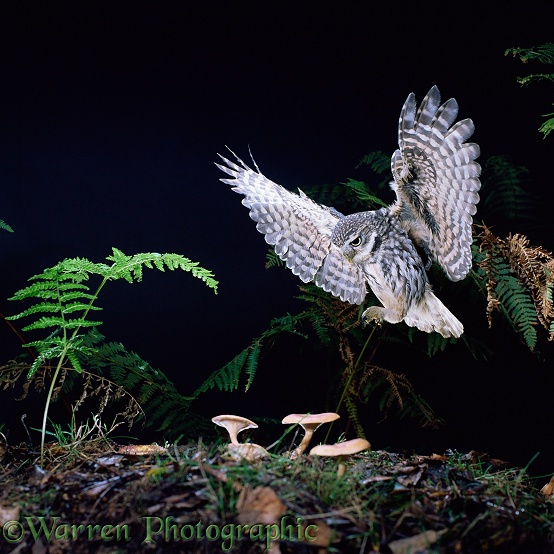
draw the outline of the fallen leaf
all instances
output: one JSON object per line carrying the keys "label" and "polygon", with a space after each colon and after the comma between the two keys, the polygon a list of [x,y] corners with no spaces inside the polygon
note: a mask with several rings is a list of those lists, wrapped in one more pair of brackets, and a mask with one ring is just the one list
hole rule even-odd
{"label": "fallen leaf", "polygon": [[253,489],[245,485],[239,495],[236,506],[238,512],[237,517],[239,523],[249,525],[258,523],[269,524],[277,523],[286,511],[286,507],[277,496],[273,489],[269,487],[257,487]]}
{"label": "fallen leaf", "polygon": [[333,536],[333,531],[325,521],[321,520],[314,520],[309,523],[305,522],[302,525],[302,541],[309,545],[316,547],[327,547],[331,544]]}
{"label": "fallen leaf", "polygon": [[408,474],[404,476],[397,476],[397,482],[406,487],[410,486],[410,485],[414,486],[418,483],[422,476],[426,466],[421,466]]}
{"label": "fallen leaf", "polygon": [[9,521],[15,521],[19,520],[20,510],[19,506],[4,506],[0,505],[0,527],[2,527]]}
{"label": "fallen leaf", "polygon": [[116,454],[118,455],[102,456],[97,458],[95,462],[101,466],[108,467],[113,465],[118,466],[120,465],[124,457],[122,454]]}
{"label": "fallen leaf", "polygon": [[108,488],[113,487],[115,483],[122,479],[118,476],[109,479],[103,480],[92,484],[83,489],[82,494],[88,496],[92,497],[96,497],[101,494],[105,492]]}
{"label": "fallen leaf", "polygon": [[427,551],[428,547],[435,543],[443,534],[447,532],[446,530],[436,531],[432,530],[428,530],[417,535],[390,542],[388,546],[392,553],[393,554],[415,554],[422,551]]}
{"label": "fallen leaf", "polygon": [[394,479],[394,476],[393,476],[374,475],[366,478],[362,481],[361,482],[362,485],[366,485],[370,483],[377,482],[388,481]]}

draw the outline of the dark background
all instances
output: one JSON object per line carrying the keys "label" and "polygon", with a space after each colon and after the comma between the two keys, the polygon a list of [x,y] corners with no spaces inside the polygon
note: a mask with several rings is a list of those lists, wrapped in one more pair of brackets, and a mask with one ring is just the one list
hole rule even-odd
{"label": "dark background", "polygon": [[[395,151],[398,113],[408,93],[414,91],[419,102],[434,83],[446,99],[454,95],[460,104],[460,117],[472,117],[483,158],[502,153],[530,170],[529,190],[541,196],[545,227],[532,241],[553,248],[547,200],[551,200],[553,137],[544,140],[537,130],[544,114],[552,110],[552,85],[545,82],[521,89],[515,77],[548,68],[503,56],[508,47],[537,45],[552,41],[552,5],[547,1],[499,8],[485,2],[407,6],[402,4],[285,2],[201,2],[23,3],[0,9],[0,215],[16,232],[1,234],[0,311],[10,315],[21,308],[6,300],[34,274],[64,258],[79,256],[102,262],[114,246],[129,254],[151,251],[181,253],[213,271],[220,282],[218,295],[187,274],[149,272],[141,284],[113,283],[106,287],[99,303],[104,308],[102,332],[163,370],[187,394],[259,335],[272,318],[303,307],[293,298],[300,282],[286,270],[264,270],[266,246],[236,194],[219,181],[216,153],[228,146],[246,158],[249,146],[265,175],[290,188],[343,181],[350,177],[376,181],[369,169],[354,169],[360,158],[372,150]],[[543,341],[540,361],[501,326],[486,338],[502,350],[509,343],[509,355],[478,362],[461,350],[443,353],[432,360],[402,349],[379,363],[406,374],[447,423],[440,431],[421,430],[417,422],[392,418],[380,423],[376,407],[368,408],[366,432],[374,448],[413,449],[426,453],[452,448],[465,452],[473,448],[524,465],[540,450],[536,471],[552,472],[552,345]],[[262,362],[250,393],[208,394],[199,409],[212,416],[223,411],[280,418],[288,413],[334,409],[326,393],[330,377],[300,338],[278,343]],[[13,418],[28,410],[31,425],[38,427],[43,398],[33,405],[11,402],[12,392],[7,390],[5,416],[14,439],[22,429]],[[21,351],[19,341],[2,322],[0,329],[1,364]],[[486,334],[484,308],[463,322],[470,331]],[[441,298],[455,312],[463,309],[463,297]]]}

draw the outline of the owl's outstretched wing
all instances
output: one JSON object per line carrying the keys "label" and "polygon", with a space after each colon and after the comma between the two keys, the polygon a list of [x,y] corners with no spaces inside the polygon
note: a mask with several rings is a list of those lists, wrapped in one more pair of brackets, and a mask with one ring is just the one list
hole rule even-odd
{"label": "owl's outstretched wing", "polygon": [[221,181],[232,186],[234,191],[245,196],[242,202],[250,211],[250,217],[257,222],[257,230],[264,234],[267,243],[274,246],[275,251],[289,269],[305,283],[313,280],[320,287],[345,301],[355,304],[361,304],[365,297],[366,291],[365,281],[361,270],[347,260],[339,249],[331,241],[331,235],[334,227],[342,216],[332,208],[328,208],[313,201],[300,190],[298,195],[288,190],[266,178],[255,165],[256,171],[251,169],[237,157],[235,163],[220,155],[224,163],[215,165],[233,178],[223,178]]}
{"label": "owl's outstretched wing", "polygon": [[409,95],[401,111],[398,130],[399,149],[392,155],[391,166],[395,182],[393,186],[398,198],[390,213],[398,216],[414,241],[424,247],[441,266],[451,280],[455,281],[465,278],[471,267],[471,225],[478,201],[480,166],[475,160],[481,153],[477,144],[464,142],[473,134],[474,124],[469,118],[452,125],[458,113],[458,105],[455,99],[450,99],[440,106],[440,93],[435,85],[424,98],[417,112],[414,94]]}

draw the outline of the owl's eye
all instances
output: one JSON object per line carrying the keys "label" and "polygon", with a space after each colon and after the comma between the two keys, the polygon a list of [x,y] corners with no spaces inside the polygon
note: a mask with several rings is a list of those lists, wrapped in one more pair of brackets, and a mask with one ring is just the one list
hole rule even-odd
{"label": "owl's eye", "polygon": [[362,241],[361,237],[359,236],[350,241],[350,245],[353,247],[357,247],[361,245]]}

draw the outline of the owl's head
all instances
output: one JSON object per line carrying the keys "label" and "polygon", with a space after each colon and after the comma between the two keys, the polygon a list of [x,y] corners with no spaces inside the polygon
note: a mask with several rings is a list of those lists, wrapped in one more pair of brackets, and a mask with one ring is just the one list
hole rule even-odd
{"label": "owl's head", "polygon": [[381,237],[378,229],[382,218],[378,216],[378,212],[372,211],[352,214],[344,217],[338,221],[332,233],[331,240],[338,247],[346,258],[352,263],[359,264],[365,262],[374,254],[381,244]]}

